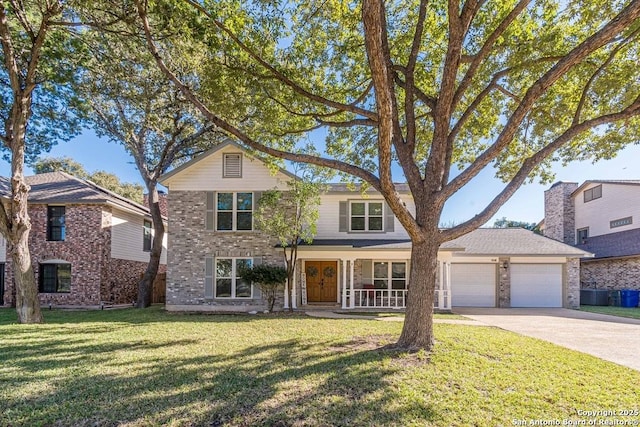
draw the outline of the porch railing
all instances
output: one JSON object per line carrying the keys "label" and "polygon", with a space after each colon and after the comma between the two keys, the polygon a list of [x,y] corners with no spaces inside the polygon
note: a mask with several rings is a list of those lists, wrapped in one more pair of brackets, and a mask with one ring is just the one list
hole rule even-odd
{"label": "porch railing", "polygon": [[[356,308],[397,308],[395,309],[405,308],[406,304],[406,300],[407,290],[368,289],[354,289],[354,302],[353,306]],[[435,290],[434,308],[439,309],[446,309],[449,305],[449,290]]]}

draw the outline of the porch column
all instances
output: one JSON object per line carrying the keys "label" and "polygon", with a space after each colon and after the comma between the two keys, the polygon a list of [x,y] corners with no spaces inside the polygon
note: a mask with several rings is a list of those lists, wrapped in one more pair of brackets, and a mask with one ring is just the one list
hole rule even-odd
{"label": "porch column", "polygon": [[297,309],[297,270],[297,266],[298,260],[294,266],[294,271],[292,283],[292,291],[291,289],[292,295],[292,303],[291,305],[293,309]]}
{"label": "porch column", "polygon": [[349,260],[350,272],[350,278],[349,282],[350,286],[350,308],[355,308],[355,304],[354,285],[354,267],[355,259],[351,259]]}
{"label": "porch column", "polygon": [[446,303],[444,308],[450,310],[452,306],[452,302],[451,281],[451,262],[447,261],[445,264],[446,279],[445,284],[445,288],[447,292],[447,296]]}
{"label": "porch column", "polygon": [[446,279],[445,272],[445,264],[443,261],[439,261],[439,279],[438,304],[438,309],[444,309],[445,301],[445,283]]}
{"label": "porch column", "polygon": [[347,260],[345,259],[341,259],[342,267],[342,305],[341,303],[342,309],[346,309],[347,307]]}
{"label": "porch column", "polygon": [[288,286],[287,280],[286,282],[285,280],[284,289],[284,301],[283,308],[285,309],[289,309]]}

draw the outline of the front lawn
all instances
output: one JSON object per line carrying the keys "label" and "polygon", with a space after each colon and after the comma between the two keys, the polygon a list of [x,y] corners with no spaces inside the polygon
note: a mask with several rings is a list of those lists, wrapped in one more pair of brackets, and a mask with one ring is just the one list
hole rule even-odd
{"label": "front lawn", "polygon": [[[493,328],[479,326],[436,324],[437,349],[430,355],[397,353],[379,348],[397,339],[403,323],[308,318],[300,316],[264,316],[167,314],[159,309],[77,312],[45,311],[46,325],[16,325],[14,310],[0,309],[0,426],[96,426],[111,425],[144,426],[468,426],[513,425],[513,420],[587,420],[577,410],[639,410],[640,372],[543,342]],[[616,415],[617,420],[639,420]]]}
{"label": "front lawn", "polygon": [[630,308],[610,306],[599,306],[581,305],[579,310],[585,311],[616,316],[623,317],[631,318],[640,319],[640,308],[636,307],[634,308]]}

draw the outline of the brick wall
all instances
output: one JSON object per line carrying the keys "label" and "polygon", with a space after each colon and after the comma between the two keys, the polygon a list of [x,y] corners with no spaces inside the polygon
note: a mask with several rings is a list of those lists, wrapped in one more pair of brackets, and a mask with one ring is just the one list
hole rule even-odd
{"label": "brick wall", "polygon": [[578,188],[578,183],[572,183],[558,182],[544,193],[545,212],[544,225],[544,235],[555,240],[571,245],[575,245],[575,206],[570,194]]}
{"label": "brick wall", "polygon": [[620,259],[587,261],[581,264],[581,273],[580,278],[583,287],[614,290],[627,289],[633,289],[640,290],[640,256],[636,257]]}
{"label": "brick wall", "polygon": [[[204,299],[205,256],[220,257],[242,257],[261,258],[263,264],[283,265],[281,250],[274,247],[278,241],[261,232],[218,232],[205,229],[205,211],[206,193],[193,191],[171,191],[169,195],[170,200],[169,207],[169,247],[167,275],[167,290],[166,301],[168,309],[211,310],[231,308],[241,311],[266,308],[266,303],[262,298],[258,288],[254,287],[254,299]],[[282,294],[277,300],[277,309],[282,306]]]}
{"label": "brick wall", "polygon": [[[98,305],[103,301],[118,303],[129,303],[137,298],[137,284],[141,274],[145,271],[148,263],[111,259],[111,234],[110,229],[112,216],[109,207],[98,205],[75,204],[66,206],[65,215],[66,235],[64,241],[46,241],[47,221],[47,205],[31,204],[29,210],[32,226],[29,238],[30,250],[37,283],[39,283],[40,263],[49,260],[62,260],[71,263],[71,293],[39,293],[40,304],[85,306]],[[5,304],[11,305],[15,304],[13,293],[13,277],[12,264],[9,253],[6,265],[5,294]],[[161,266],[161,271],[165,270],[166,266]]]}

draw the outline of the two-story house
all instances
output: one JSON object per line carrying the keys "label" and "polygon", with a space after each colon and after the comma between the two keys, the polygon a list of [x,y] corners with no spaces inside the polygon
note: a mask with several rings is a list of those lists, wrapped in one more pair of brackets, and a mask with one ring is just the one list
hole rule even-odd
{"label": "two-story house", "polygon": [[[230,140],[165,175],[160,182],[169,189],[169,245],[166,306],[168,310],[231,311],[263,310],[265,305],[258,288],[241,277],[242,268],[260,263],[282,264],[282,250],[276,240],[256,229],[253,214],[262,192],[275,188],[286,190],[288,180],[297,178],[283,169],[273,174],[263,161],[251,155]],[[363,307],[404,308],[408,280],[411,246],[407,233],[376,191],[353,191],[343,184],[330,184],[328,192],[322,195],[316,237],[311,244],[299,247],[296,282],[292,291],[296,308],[316,304],[332,304],[346,309]],[[579,281],[579,258],[588,255],[583,251],[521,229],[480,229],[442,246],[439,255],[439,281],[435,308],[448,309],[454,306],[508,307],[575,307],[578,303]],[[414,209],[414,203],[406,185],[398,184],[397,188],[409,209]]]}
{"label": "two-story house", "polygon": [[[55,306],[100,306],[104,304],[129,304],[136,300],[138,283],[148,264],[153,230],[149,209],[85,180],[76,178],[63,172],[52,172],[25,177],[31,188],[28,199],[28,210],[32,226],[29,238],[29,245],[34,269],[39,287],[39,297],[41,304]],[[0,304],[10,305],[15,303],[11,257],[3,240],[0,244],[0,270],[4,276],[0,282]],[[10,198],[10,180],[0,177],[0,197]],[[161,262],[161,271],[166,268],[166,249]]]}
{"label": "two-story house", "polygon": [[584,288],[611,289],[640,289],[640,180],[588,180],[581,185],[571,182],[558,182],[545,192],[545,236],[574,246],[585,251],[593,253],[595,257],[583,259],[581,265],[581,281]]}

